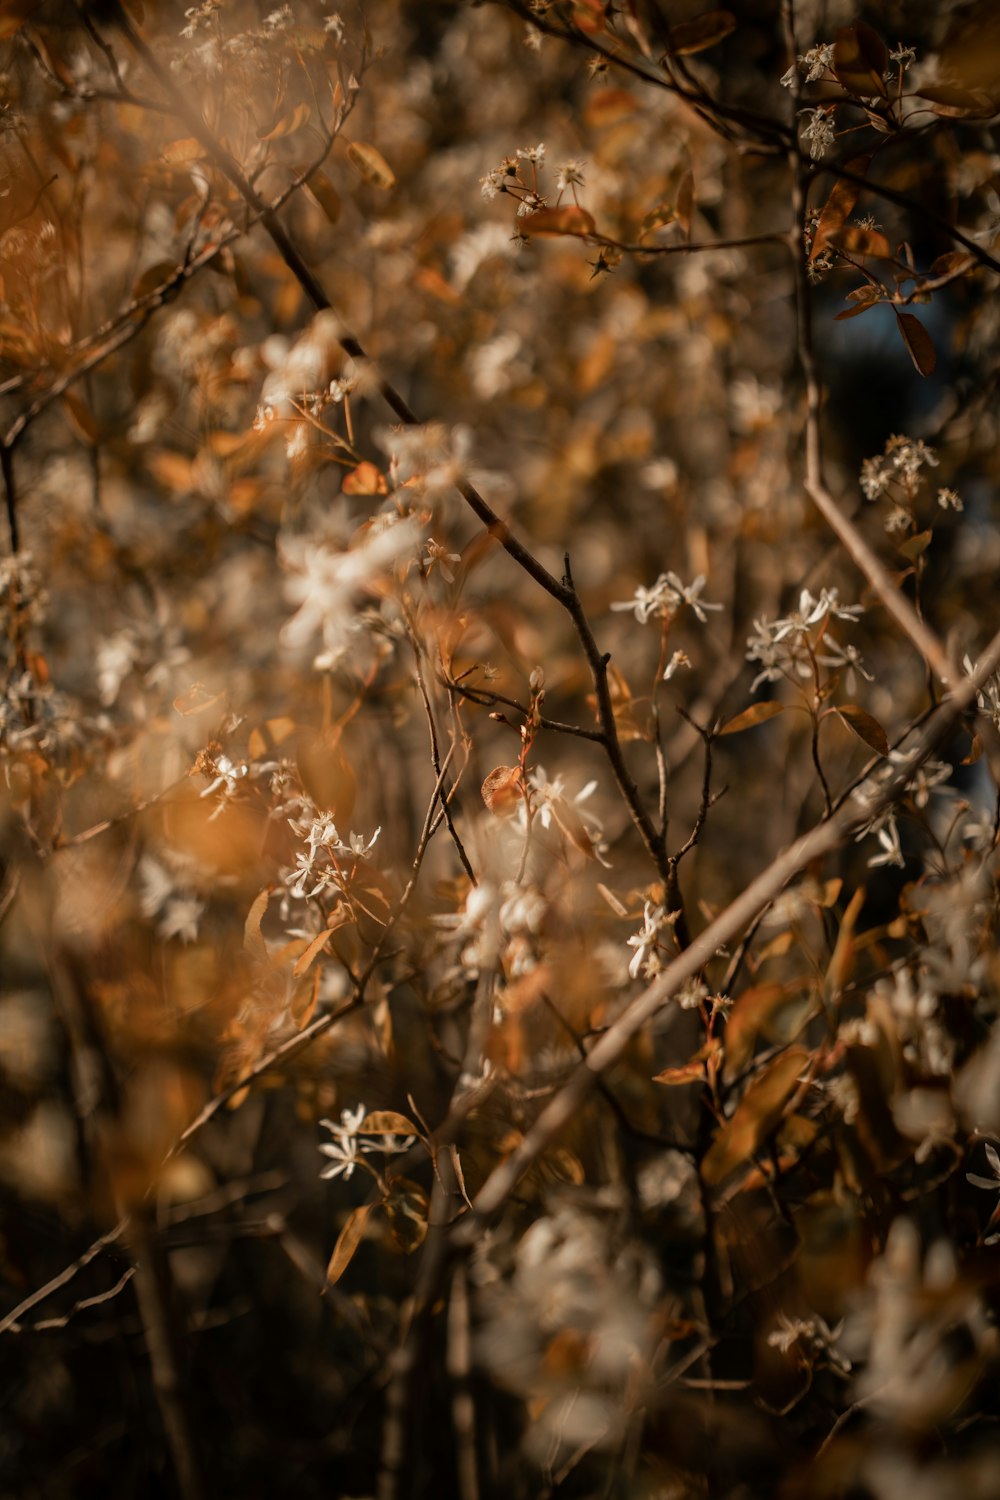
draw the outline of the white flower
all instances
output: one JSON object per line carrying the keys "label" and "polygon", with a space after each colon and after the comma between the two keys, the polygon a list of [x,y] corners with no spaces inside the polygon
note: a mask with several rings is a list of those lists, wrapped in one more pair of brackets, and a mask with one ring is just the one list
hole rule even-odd
{"label": "white flower", "polygon": [[519,148],[516,154],[518,159],[524,160],[534,165],[539,165],[544,161],[545,151],[546,149],[544,143],[540,143],[533,147]]}
{"label": "white flower", "polygon": [[697,619],[704,623],[707,619],[705,610],[721,610],[723,605],[704,602],[699,597],[706,581],[705,575],[700,575],[689,585],[685,585],[676,573],[671,571],[659,576],[655,584],[649,589],[639,586],[631,600],[613,602],[610,607],[614,611],[631,610],[639,623],[647,623],[652,617],[671,618],[685,605],[689,606]]}
{"label": "white flower", "polygon": [[[629,974],[632,979],[638,978],[641,972],[647,978],[652,978],[659,969],[657,956],[660,934],[673,928],[678,916],[678,912],[668,913],[664,905],[655,906],[647,900],[644,904],[643,925],[639,932],[628,938],[627,943],[636,950],[629,964]],[[650,973],[650,964],[654,967]]]}
{"label": "white flower", "polygon": [[819,107],[801,112],[811,116],[804,132],[804,139],[809,143],[811,160],[821,160],[834,142],[835,134],[832,118],[834,106]]}
{"label": "white flower", "polygon": [[666,681],[671,679],[679,669],[683,667],[689,669],[693,665],[685,652],[681,650],[675,650],[663,673],[663,680]]}
{"label": "white flower", "polygon": [[328,1119],[321,1119],[320,1125],[331,1132],[335,1139],[330,1143],[322,1143],[319,1147],[320,1153],[332,1159],[332,1165],[323,1169],[319,1176],[323,1179],[332,1179],[342,1174],[347,1181],[352,1176],[362,1154],[370,1151],[372,1147],[369,1142],[358,1143],[357,1132],[365,1117],[365,1108],[360,1104],[355,1111],[347,1110],[342,1111],[340,1125]]}
{"label": "white flower", "polygon": [[960,513],[964,508],[962,500],[957,491],[949,487],[942,487],[938,489],[937,502],[942,509],[952,509]]}
{"label": "white flower", "polygon": [[583,167],[584,163],[580,160],[574,159],[563,164],[558,170],[556,182],[557,191],[561,192],[575,186],[581,186],[584,182]]}

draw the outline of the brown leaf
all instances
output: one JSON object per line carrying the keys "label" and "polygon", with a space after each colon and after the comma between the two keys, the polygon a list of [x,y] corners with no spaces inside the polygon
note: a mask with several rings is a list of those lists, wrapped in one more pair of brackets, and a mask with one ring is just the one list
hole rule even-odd
{"label": "brown leaf", "polygon": [[888,61],[887,49],[876,31],[862,21],[836,31],[834,42],[833,70],[838,80],[848,93],[864,98],[887,97],[884,75]]}
{"label": "brown leaf", "polygon": [[668,36],[668,51],[676,55],[691,55],[715,46],[734,30],[737,24],[736,18],[730,11],[723,9],[713,9],[670,28]]}
{"label": "brown leaf", "polygon": [[997,113],[996,107],[988,94],[980,90],[970,90],[948,84],[933,84],[921,87],[917,92],[919,98],[926,99],[931,105],[935,114],[948,118],[986,118]]}
{"label": "brown leaf", "polygon": [[353,142],[347,148],[348,157],[365,181],[384,190],[389,190],[395,185],[396,179],[394,173],[379,151],[367,143]]}
{"label": "brown leaf", "polygon": [[591,214],[574,203],[550,208],[543,208],[519,220],[519,227],[527,234],[588,236],[596,232],[595,222]]}
{"label": "brown leaf", "polygon": [[[833,188],[821,212],[816,228],[809,259],[813,260],[821,253],[831,234],[842,227],[856,206],[861,190],[858,184],[845,180],[839,180]],[[871,162],[871,155],[864,155],[852,159],[845,164],[845,168],[860,176],[866,176]]]}
{"label": "brown leaf", "polygon": [[750,1085],[732,1117],[724,1122],[702,1161],[701,1172],[704,1181],[711,1186],[721,1184],[742,1165],[747,1164],[754,1153],[779,1123],[790,1099],[798,1088],[799,1076],[807,1065],[810,1054],[800,1047],[786,1052],[774,1062]]}
{"label": "brown leaf", "polygon": [[854,931],[865,897],[865,887],[858,887],[849,902],[841,921],[837,937],[824,980],[824,993],[828,1004],[842,991],[853,970],[855,950]]}
{"label": "brown leaf", "polygon": [[944,253],[936,258],[930,268],[930,275],[934,278],[966,271],[973,268],[976,264],[975,257],[964,251],[952,251]]}
{"label": "brown leaf", "polygon": [[327,1268],[326,1277],[326,1286],[333,1286],[341,1277],[353,1258],[362,1240],[367,1222],[377,1204],[369,1203],[355,1208],[350,1212],[336,1243]]}
{"label": "brown leaf", "polygon": [[721,1038],[713,1037],[685,1064],[666,1069],[653,1077],[652,1082],[666,1086],[677,1086],[705,1079],[706,1064],[718,1057],[722,1050]]}
{"label": "brown leaf", "polygon": [[519,767],[500,766],[496,768],[483,780],[481,794],[484,802],[491,813],[499,817],[508,817],[514,814],[522,799],[522,781]]}
{"label": "brown leaf", "polygon": [[330,180],[321,170],[317,169],[305,181],[306,192],[322,211],[330,223],[336,223],[341,215],[342,205],[340,197]]}
{"label": "brown leaf", "polygon": [[914,315],[907,313],[897,313],[897,325],[915,367],[920,374],[926,377],[932,374],[936,366],[936,351],[930,335],[922,323]]}
{"label": "brown leaf", "polygon": [[265,142],[284,137],[297,131],[309,120],[311,113],[310,106],[306,103],[302,102],[281,118],[267,131],[258,135],[258,141]]}
{"label": "brown leaf", "polygon": [[907,539],[898,545],[897,550],[911,561],[914,561],[924,553],[932,540],[933,534],[932,530],[925,530]]}
{"label": "brown leaf", "polygon": [[827,235],[827,245],[851,254],[891,260],[894,256],[886,236],[880,232],[857,225],[845,225]]}
{"label": "brown leaf", "polygon": [[885,731],[876,719],[856,704],[848,704],[836,707],[835,711],[853,732],[856,736],[882,756],[888,756],[889,746]]}
{"label": "brown leaf", "polygon": [[784,712],[784,705],[774,699],[754,704],[732,718],[718,732],[720,736],[732,735],[761,724]]}
{"label": "brown leaf", "polygon": [[429,1201],[425,1190],[417,1183],[404,1177],[392,1181],[390,1192],[384,1203],[387,1214],[392,1238],[398,1248],[407,1254],[413,1254],[427,1238]]}

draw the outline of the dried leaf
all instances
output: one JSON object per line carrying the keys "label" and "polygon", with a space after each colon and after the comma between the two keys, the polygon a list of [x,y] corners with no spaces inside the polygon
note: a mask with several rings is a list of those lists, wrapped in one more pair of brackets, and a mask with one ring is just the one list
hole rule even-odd
{"label": "dried leaf", "polygon": [[933,278],[960,273],[973,268],[976,264],[975,257],[964,251],[952,251],[944,253],[936,258],[930,268],[930,274]]}
{"label": "dried leaf", "polygon": [[677,55],[692,55],[716,45],[734,30],[737,24],[736,18],[730,11],[723,9],[714,9],[671,27],[668,34],[668,52]]}
{"label": "dried leaf", "polygon": [[522,800],[522,782],[520,768],[516,766],[511,767],[501,766],[496,768],[483,780],[481,794],[484,802],[491,813],[500,817],[508,817],[514,814]]}
{"label": "dried leaf", "polygon": [[865,887],[857,887],[845,911],[824,980],[824,995],[828,1004],[841,993],[853,970],[855,950],[854,931],[865,897]]}
{"label": "dried leaf", "polygon": [[416,1136],[420,1134],[416,1125],[407,1117],[397,1112],[388,1110],[367,1113],[357,1131],[361,1134]]}
{"label": "dried leaf", "polygon": [[244,929],[244,949],[256,959],[266,961],[268,957],[268,951],[261,929],[262,921],[267,909],[272,888],[268,886],[259,892],[252,904],[245,920]]}
{"label": "dried leaf", "polygon": [[928,529],[916,534],[899,544],[897,550],[911,561],[915,561],[928,549],[934,533]]}
{"label": "dried leaf", "polygon": [[834,42],[833,70],[839,82],[848,93],[863,98],[888,97],[884,76],[888,61],[888,54],[884,42],[872,28],[862,21],[836,31]]}
{"label": "dried leaf", "polygon": [[[839,180],[833,188],[821,212],[816,228],[810,255],[810,261],[815,260],[827,244],[830,235],[844,226],[857,203],[861,190],[858,184],[845,180]],[[860,176],[866,176],[871,162],[870,154],[851,159],[845,164],[845,168]]]}
{"label": "dried leaf", "polygon": [[882,259],[893,260],[894,256],[886,236],[879,231],[862,227],[858,225],[845,225],[828,233],[827,243],[830,247],[858,256],[871,256]]}
{"label": "dried leaf", "polygon": [[519,226],[525,234],[589,236],[596,232],[595,222],[591,214],[575,204],[567,204],[556,207],[543,208],[519,220]]}
{"label": "dried leaf", "polygon": [[666,1086],[677,1086],[704,1080],[707,1066],[718,1058],[722,1051],[722,1040],[713,1036],[686,1064],[664,1070],[653,1077],[652,1082]]}
{"label": "dried leaf", "polygon": [[388,493],[388,483],[384,475],[372,462],[364,460],[345,475],[342,481],[342,492],[349,495],[382,495]]}
{"label": "dried leaf", "polygon": [[206,153],[205,147],[196,138],[190,137],[176,140],[165,147],[162,153],[163,160],[172,165],[183,165],[196,161],[205,157]]}
{"label": "dried leaf", "polygon": [[784,705],[774,700],[769,700],[752,705],[728,721],[718,732],[720,736],[732,735],[761,724],[784,712]]}
{"label": "dried leaf", "polygon": [[81,439],[89,445],[97,446],[100,441],[101,435],[97,422],[87,405],[71,391],[65,391],[61,398],[73,428]]}
{"label": "dried leaf", "polygon": [[347,147],[347,156],[365,181],[384,190],[389,190],[395,185],[396,177],[382,155],[376,148],[366,143],[354,142]]}
{"label": "dried leaf", "polygon": [[384,1203],[387,1214],[392,1238],[398,1248],[407,1254],[411,1254],[422,1245],[427,1235],[428,1223],[429,1201],[425,1190],[417,1183],[405,1178],[399,1178],[392,1182],[390,1192]]}
{"label": "dried leaf", "polygon": [[914,315],[907,313],[897,313],[897,325],[915,367],[920,374],[926,377],[931,375],[936,367],[936,351],[931,337],[921,322]]}
{"label": "dried leaf", "polygon": [[706,1183],[714,1186],[722,1183],[741,1166],[749,1163],[750,1158],[779,1123],[789,1101],[798,1088],[799,1079],[809,1060],[809,1053],[799,1047],[785,1053],[773,1063],[750,1085],[732,1117],[723,1123],[702,1162],[701,1175]]}
{"label": "dried leaf", "polygon": [[305,180],[305,189],[308,196],[312,198],[331,224],[339,220],[342,209],[342,203],[339,195],[330,180],[321,170],[317,169]]}
{"label": "dried leaf", "polygon": [[339,1280],[350,1263],[361,1243],[367,1223],[377,1204],[369,1203],[355,1208],[350,1212],[336,1243],[327,1268],[326,1277],[326,1286],[332,1286]]}
{"label": "dried leaf", "polygon": [[297,131],[310,119],[311,113],[310,106],[303,101],[291,111],[280,118],[269,130],[258,135],[258,141],[265,142],[284,137]]}
{"label": "dried leaf", "polygon": [[882,756],[888,756],[889,747],[886,732],[876,719],[855,703],[836,707],[835,711],[853,732],[858,737],[872,749]]}

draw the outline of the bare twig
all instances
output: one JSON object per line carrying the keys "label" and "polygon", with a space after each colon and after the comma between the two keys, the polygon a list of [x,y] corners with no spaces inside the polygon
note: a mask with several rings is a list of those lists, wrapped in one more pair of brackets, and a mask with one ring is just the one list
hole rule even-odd
{"label": "bare twig", "polygon": [[950,697],[934,711],[912,748],[913,754],[903,770],[865,797],[857,795],[779,854],[712,923],[693,939],[690,945],[611,1026],[506,1160],[496,1167],[474,1200],[474,1211],[453,1229],[454,1244],[467,1249],[496,1217],[527,1170],[571,1120],[601,1075],[620,1059],[629,1043],[665,1006],[683,984],[691,978],[802,870],[839,847],[850,835],[903,795],[917,769],[936,749],[975,698],[978,688],[1000,665],[1000,631],[985,649],[974,676],[961,680]]}

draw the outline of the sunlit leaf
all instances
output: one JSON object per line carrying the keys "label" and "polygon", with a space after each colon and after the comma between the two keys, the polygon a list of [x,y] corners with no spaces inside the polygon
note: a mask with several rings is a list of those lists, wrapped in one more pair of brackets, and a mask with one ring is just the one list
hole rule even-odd
{"label": "sunlit leaf", "polygon": [[514,814],[523,800],[523,783],[519,766],[498,766],[482,782],[481,793],[483,800],[490,812],[499,817],[508,817]]}
{"label": "sunlit leaf", "polygon": [[361,1244],[369,1218],[378,1204],[371,1203],[356,1207],[350,1212],[337,1240],[327,1268],[326,1277],[326,1286],[333,1286],[343,1275]]}
{"label": "sunlit leaf", "polygon": [[360,1134],[416,1136],[421,1133],[415,1124],[406,1116],[392,1110],[378,1110],[366,1114],[358,1128]]}
{"label": "sunlit leaf", "polygon": [[342,481],[342,492],[351,495],[380,495],[388,493],[388,483],[385,476],[372,462],[365,460],[347,473]]}
{"label": "sunlit leaf", "polygon": [[347,156],[365,181],[384,190],[389,190],[395,185],[396,179],[392,170],[380,152],[372,145],[360,142],[352,142],[347,149]]}
{"label": "sunlit leaf", "polygon": [[774,700],[768,700],[751,705],[728,721],[724,725],[718,732],[720,736],[724,736],[736,734],[770,720],[783,712],[785,705]]}
{"label": "sunlit leaf", "polygon": [[195,137],[177,139],[164,148],[162,154],[164,160],[171,165],[185,165],[206,157],[206,149]]}

